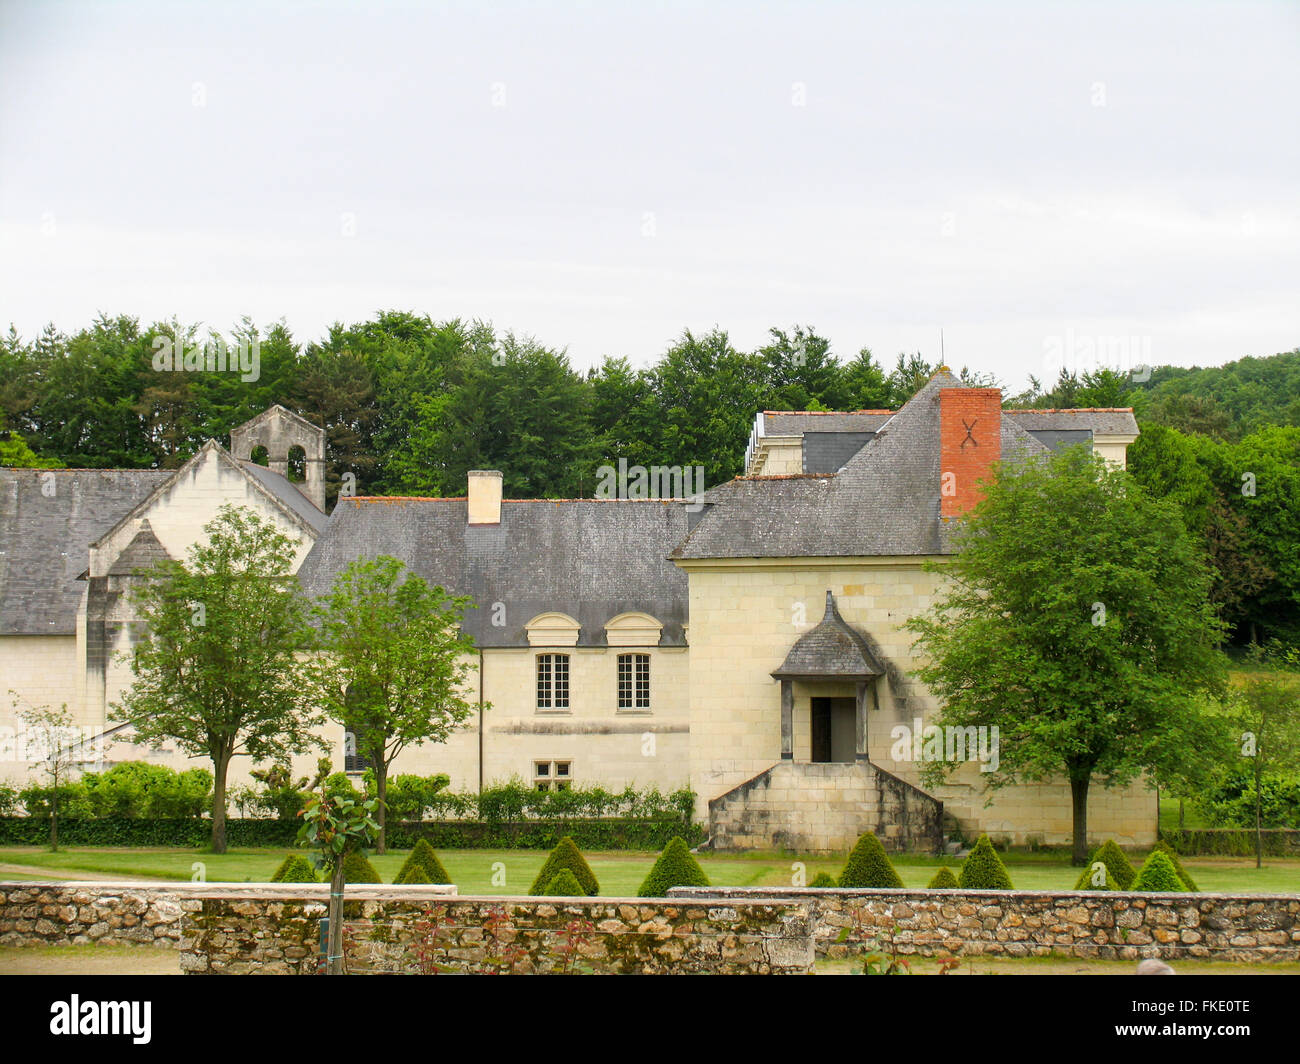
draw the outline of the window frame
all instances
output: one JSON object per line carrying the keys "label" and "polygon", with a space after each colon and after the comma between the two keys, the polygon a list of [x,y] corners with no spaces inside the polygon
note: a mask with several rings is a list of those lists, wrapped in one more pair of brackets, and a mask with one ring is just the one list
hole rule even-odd
{"label": "window frame", "polygon": [[[649,714],[653,712],[651,677],[651,654],[643,652],[627,652],[616,655],[616,710],[622,714]],[[625,705],[625,689],[628,694]]]}
{"label": "window frame", "polygon": [[[552,651],[535,655],[535,711],[539,713],[571,713],[571,682],[572,670],[571,655]],[[542,676],[545,669],[545,680]]]}

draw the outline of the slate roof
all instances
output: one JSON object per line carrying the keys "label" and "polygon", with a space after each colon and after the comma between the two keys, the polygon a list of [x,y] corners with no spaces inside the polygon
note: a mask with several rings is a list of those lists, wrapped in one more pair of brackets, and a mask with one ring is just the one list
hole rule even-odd
{"label": "slate roof", "polygon": [[[834,476],[740,478],[730,490],[706,492],[704,513],[686,539],[673,553],[675,559],[938,555],[952,552],[950,527],[941,520],[940,491],[939,393],[942,389],[964,387],[958,379],[941,370]],[[1048,450],[1011,419],[1001,418],[1002,459],[1013,461]]]}
{"label": "slate roof", "polygon": [[780,668],[770,674],[777,679],[865,678],[882,675],[886,672],[870,649],[865,639],[842,619],[838,611],[832,592],[827,590],[824,616],[820,623],[797,640]]}
{"label": "slate roof", "polygon": [[[527,646],[526,624],[539,614],[557,610],[573,617],[580,623],[579,645],[605,645],[604,624],[622,612],[644,611],[663,623],[661,645],[684,645],[683,625],[687,622],[687,576],[666,558],[686,534],[687,511],[680,501],[503,500],[500,525],[468,527],[466,499],[376,498],[340,498],[326,527],[299,569],[298,578],[305,592],[314,598],[327,592],[336,574],[360,556],[394,555],[427,581],[472,597],[479,608],[466,611],[464,627],[480,646]],[[505,624],[493,626],[494,603],[502,603]]]}
{"label": "slate roof", "polygon": [[171,557],[153,532],[146,518],[136,535],[118,557],[108,571],[109,576],[130,576],[140,569],[149,569],[158,563]]}
{"label": "slate roof", "polygon": [[809,432],[874,431],[884,425],[893,415],[892,411],[873,410],[852,412],[772,411],[764,411],[763,422],[766,436],[794,436]]}
{"label": "slate roof", "polygon": [[[75,633],[77,611],[85,584],[77,578],[89,568],[89,545],[100,538],[173,474],[167,470],[45,470],[4,468],[0,470],[0,635],[65,635]],[[53,473],[54,497],[43,495],[41,489],[44,474]]]}
{"label": "slate roof", "polygon": [[319,535],[326,527],[328,519],[298,488],[295,484],[280,474],[251,461],[242,461],[238,464],[265,488],[304,521]]}

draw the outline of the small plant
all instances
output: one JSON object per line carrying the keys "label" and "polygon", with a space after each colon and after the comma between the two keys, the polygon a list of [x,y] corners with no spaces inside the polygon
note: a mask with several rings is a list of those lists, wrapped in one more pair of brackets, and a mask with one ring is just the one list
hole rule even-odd
{"label": "small plant", "polygon": [[959,878],[959,886],[964,889],[996,889],[1009,890],[1013,889],[1009,874],[986,834],[981,834],[976,845],[963,864]]}
{"label": "small plant", "polygon": [[819,873],[808,885],[811,888],[834,888],[838,886],[838,880],[832,875],[824,871]]}
{"label": "small plant", "polygon": [[530,888],[529,895],[539,896],[545,893],[551,882],[561,870],[567,868],[573,873],[582,887],[584,895],[595,896],[599,891],[599,883],[571,837],[565,835],[551,852]]}
{"label": "small plant", "polygon": [[504,907],[497,906],[488,911],[484,924],[485,935],[488,945],[495,951],[485,958],[482,967],[478,969],[478,973],[492,975],[513,974],[517,966],[527,958],[527,951],[514,940],[515,930]]}
{"label": "small plant", "polygon": [[[1137,873],[1125,854],[1113,840],[1108,840],[1095,850],[1089,860],[1089,867],[1098,862],[1105,865],[1110,877],[1116,885],[1115,889],[1125,890],[1129,889]],[[1076,889],[1090,889],[1085,887],[1076,887]]]}
{"label": "small plant", "polygon": [[394,880],[394,884],[427,883],[450,884],[452,881],[433,848],[424,838],[420,838],[417,842]]}
{"label": "small plant", "polygon": [[556,974],[567,975],[591,973],[595,970],[593,966],[581,960],[581,951],[596,931],[595,925],[588,919],[576,919],[568,922],[561,933],[555,950],[561,960]]}
{"label": "small plant", "polygon": [[419,938],[406,952],[406,959],[414,959],[421,975],[433,975],[454,970],[451,966],[441,963],[436,959],[443,948],[441,941],[443,925],[448,917],[448,906],[444,904],[425,908],[422,918],[412,926]]}
{"label": "small plant", "polygon": [[564,868],[556,875],[548,886],[545,893],[550,896],[563,897],[581,897],[586,895],[581,885],[571,870]]}
{"label": "small plant", "polygon": [[928,884],[928,889],[957,889],[959,885],[957,878],[947,866],[942,866],[933,877]]}
{"label": "small plant", "polygon": [[1178,877],[1188,892],[1199,892],[1199,888],[1187,872],[1175,850],[1164,840],[1159,840],[1153,849],[1166,853],[1174,867]]}
{"label": "small plant", "polygon": [[663,850],[638,891],[639,897],[665,897],[672,886],[710,886],[709,879],[684,842],[680,837],[674,837]]}
{"label": "small plant", "polygon": [[1120,889],[1109,867],[1099,859],[1094,859],[1090,865],[1084,868],[1074,888],[1077,891],[1114,891]]}
{"label": "small plant", "polygon": [[868,832],[860,837],[849,857],[845,867],[838,880],[840,888],[902,888],[903,883],[885,853],[883,846],[873,832]]}
{"label": "small plant", "polygon": [[300,853],[294,853],[287,856],[271,877],[271,882],[302,883],[316,883],[320,881],[315,869],[306,856]]}
{"label": "small plant", "polygon": [[961,962],[958,958],[951,956],[943,956],[938,959],[938,975],[945,975],[949,974],[959,967]]}
{"label": "small plant", "polygon": [[358,850],[354,850],[346,855],[343,864],[344,882],[349,883],[362,883],[381,884],[383,880],[364,854]]}
{"label": "small plant", "polygon": [[1152,851],[1148,856],[1131,887],[1133,891],[1150,892],[1186,892],[1186,888],[1178,875],[1173,863],[1163,851],[1157,849]]}

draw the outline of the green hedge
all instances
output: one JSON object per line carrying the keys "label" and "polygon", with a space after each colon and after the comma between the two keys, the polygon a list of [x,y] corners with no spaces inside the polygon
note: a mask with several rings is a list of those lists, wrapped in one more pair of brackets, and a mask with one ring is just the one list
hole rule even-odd
{"label": "green hedge", "polygon": [[[1255,833],[1253,829],[1198,829],[1163,831],[1159,834],[1177,854],[1184,856],[1228,856],[1247,857],[1255,854]],[[1300,830],[1265,829],[1261,832],[1263,854],[1269,856],[1300,856]]]}
{"label": "green hedge", "polygon": [[[585,850],[660,850],[677,835],[695,847],[706,837],[700,825],[684,825],[681,820],[578,819],[570,820],[489,823],[480,821],[414,822],[387,825],[387,844],[392,849],[411,849],[419,839],[425,839],[436,849],[552,849],[566,834]],[[80,819],[59,817],[59,840],[62,845],[143,847],[148,846],[206,846],[211,839],[210,819],[170,819],[148,820],[118,817]],[[295,846],[299,821],[231,818],[226,821],[228,846],[286,848]],[[49,835],[48,819],[25,817],[0,817],[0,845],[46,845]]]}

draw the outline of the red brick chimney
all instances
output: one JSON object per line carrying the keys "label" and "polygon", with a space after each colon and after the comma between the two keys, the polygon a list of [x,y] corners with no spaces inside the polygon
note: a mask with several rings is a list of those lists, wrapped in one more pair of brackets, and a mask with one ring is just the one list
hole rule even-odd
{"label": "red brick chimney", "polygon": [[946,520],[962,516],[984,497],[977,481],[989,478],[992,465],[1001,457],[1001,390],[996,388],[949,388],[940,390],[941,485],[941,515]]}

